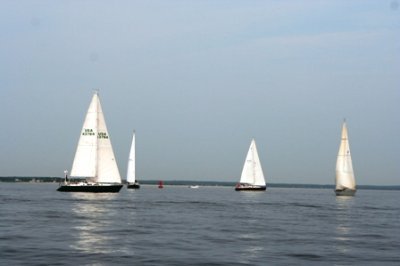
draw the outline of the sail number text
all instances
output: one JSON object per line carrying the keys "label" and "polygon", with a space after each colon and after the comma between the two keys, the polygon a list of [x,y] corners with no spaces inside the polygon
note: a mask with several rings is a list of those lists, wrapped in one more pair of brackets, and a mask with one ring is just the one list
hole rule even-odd
{"label": "sail number text", "polygon": [[103,132],[99,132],[98,134],[98,138],[101,139],[108,139],[108,137],[107,133]]}
{"label": "sail number text", "polygon": [[[94,131],[92,130],[94,129],[84,129],[82,133],[83,136],[94,136],[96,135]],[[109,138],[106,132],[98,132],[97,134],[97,138],[100,139],[107,139]]]}
{"label": "sail number text", "polygon": [[83,136],[94,136],[95,134],[92,129],[84,129],[82,133]]}

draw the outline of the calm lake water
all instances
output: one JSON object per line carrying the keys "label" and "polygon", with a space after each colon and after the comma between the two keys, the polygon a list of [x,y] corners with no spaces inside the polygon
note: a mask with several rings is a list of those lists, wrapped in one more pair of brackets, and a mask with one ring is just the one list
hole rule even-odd
{"label": "calm lake water", "polygon": [[298,265],[400,265],[400,191],[368,190],[359,190],[355,198],[337,198],[330,189],[268,188],[266,192],[236,192],[231,187],[202,187],[198,189],[176,186],[167,186],[163,189],[148,185],[136,191],[123,189],[117,194],[60,193],[56,191],[58,184],[0,183],[0,265],[7,265]]}

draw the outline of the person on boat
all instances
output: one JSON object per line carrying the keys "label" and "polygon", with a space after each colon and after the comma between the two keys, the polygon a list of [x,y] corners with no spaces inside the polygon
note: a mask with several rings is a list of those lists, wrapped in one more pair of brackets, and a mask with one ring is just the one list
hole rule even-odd
{"label": "person on boat", "polygon": [[69,180],[68,179],[68,171],[64,171],[65,175],[65,182],[66,184]]}

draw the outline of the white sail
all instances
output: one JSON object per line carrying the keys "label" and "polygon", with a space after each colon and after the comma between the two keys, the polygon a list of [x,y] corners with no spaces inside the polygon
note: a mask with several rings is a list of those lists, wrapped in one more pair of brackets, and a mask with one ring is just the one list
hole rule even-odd
{"label": "white sail", "polygon": [[264,176],[259,158],[256,146],[255,140],[253,139],[249,148],[240,179],[240,183],[245,183],[254,185],[259,186],[266,186],[266,184]]}
{"label": "white sail", "polygon": [[346,121],[343,124],[341,136],[341,142],[339,150],[337,157],[336,170],[336,189],[342,189],[346,188],[351,189],[355,189],[356,185],[354,175],[350,150],[348,138],[348,134],[346,125]]}
{"label": "white sail", "polygon": [[88,181],[102,183],[121,183],[121,179],[114,155],[101,106],[99,97],[97,91],[93,97],[84,121],[74,160],[71,172],[71,176],[78,177],[85,177]]}
{"label": "white sail", "polygon": [[135,170],[135,132],[133,132],[132,144],[131,145],[128,162],[127,173],[127,182],[130,183],[135,183],[136,179]]}

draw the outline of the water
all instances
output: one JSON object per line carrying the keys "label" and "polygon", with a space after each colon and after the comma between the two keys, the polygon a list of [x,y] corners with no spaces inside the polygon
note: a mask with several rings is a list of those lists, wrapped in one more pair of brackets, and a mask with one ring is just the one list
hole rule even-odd
{"label": "water", "polygon": [[252,193],[246,192],[235,192],[231,187],[201,187],[197,189],[175,186],[168,186],[161,190],[153,186],[144,186],[138,191],[128,190],[124,187],[119,194],[56,193],[57,184],[0,183],[0,265],[225,265],[400,265],[400,191],[359,190],[355,198],[336,198],[330,189],[270,188],[265,192]]}

